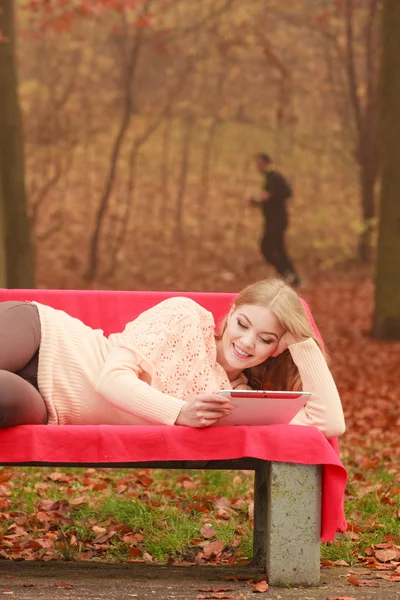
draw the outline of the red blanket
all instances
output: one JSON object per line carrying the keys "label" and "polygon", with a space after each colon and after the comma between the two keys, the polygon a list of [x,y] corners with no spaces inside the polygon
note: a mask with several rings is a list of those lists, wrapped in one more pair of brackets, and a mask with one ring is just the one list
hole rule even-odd
{"label": "red blanket", "polygon": [[[232,459],[247,457],[267,460],[305,464],[321,464],[323,469],[322,520],[321,541],[332,541],[337,530],[344,531],[346,527],[343,506],[344,493],[347,473],[339,458],[337,440],[327,440],[319,430],[309,427],[276,425],[267,427],[223,427],[200,430],[184,427],[81,426],[22,426],[0,432],[0,464],[25,463],[76,463],[118,463],[184,460],[198,461]],[[104,329],[106,334],[122,330],[127,322],[144,310],[165,298],[178,294],[159,292],[69,291],[45,290],[0,290],[0,300],[34,300],[65,310],[70,314],[79,318],[92,327]],[[217,322],[225,315],[233,298],[233,294],[178,293],[191,297],[212,312]]]}
{"label": "red blanket", "polygon": [[123,463],[148,461],[213,460],[234,459],[246,457],[305,464],[323,464],[322,523],[321,541],[332,541],[338,528],[343,529],[343,497],[346,481],[346,472],[337,454],[320,431],[315,428],[299,426],[279,425],[264,427],[223,427],[200,430],[186,427],[168,426],[60,426],[21,426],[0,432],[0,463],[108,463]]}

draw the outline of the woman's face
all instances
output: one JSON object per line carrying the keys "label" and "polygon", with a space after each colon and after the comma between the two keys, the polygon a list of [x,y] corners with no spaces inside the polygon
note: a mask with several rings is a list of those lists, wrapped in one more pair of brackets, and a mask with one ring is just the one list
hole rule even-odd
{"label": "woman's face", "polygon": [[234,310],[229,316],[224,334],[218,346],[217,360],[224,368],[228,375],[236,375],[245,369],[258,365],[274,354],[277,348],[279,340],[286,331],[279,322],[275,314],[268,308],[252,305],[242,305]]}

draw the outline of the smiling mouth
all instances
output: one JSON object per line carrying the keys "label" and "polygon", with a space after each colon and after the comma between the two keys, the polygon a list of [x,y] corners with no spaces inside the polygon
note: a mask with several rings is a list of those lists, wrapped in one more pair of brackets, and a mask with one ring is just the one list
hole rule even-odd
{"label": "smiling mouth", "polygon": [[232,344],[235,355],[242,359],[250,358],[252,355],[246,352],[245,352],[239,348],[234,344]]}

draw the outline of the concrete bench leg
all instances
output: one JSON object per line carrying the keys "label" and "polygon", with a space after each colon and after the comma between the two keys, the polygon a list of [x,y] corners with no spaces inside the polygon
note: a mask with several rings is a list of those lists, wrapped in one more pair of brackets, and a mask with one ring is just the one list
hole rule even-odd
{"label": "concrete bench leg", "polygon": [[272,586],[295,585],[317,585],[320,577],[320,533],[321,511],[321,469],[319,465],[302,465],[289,463],[265,462],[256,470],[255,481],[254,539],[253,562],[260,566],[265,564],[268,581]]}

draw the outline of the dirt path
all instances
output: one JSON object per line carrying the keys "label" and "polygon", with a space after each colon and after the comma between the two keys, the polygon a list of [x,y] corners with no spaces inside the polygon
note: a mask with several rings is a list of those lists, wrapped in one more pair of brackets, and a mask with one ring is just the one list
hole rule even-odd
{"label": "dirt path", "polygon": [[[374,579],[370,581],[379,582],[379,587],[357,587],[348,583],[346,575],[348,568],[334,568],[322,570],[320,586],[312,588],[271,588],[263,595],[256,594],[247,580],[261,581],[263,574],[249,567],[176,567],[163,565],[86,563],[28,562],[0,561],[0,596],[26,600],[129,600],[133,598],[139,600],[192,600],[220,598],[243,600],[260,597],[270,600],[324,600],[341,598],[363,600],[400,600],[400,584]],[[231,581],[228,577],[240,577],[240,581]],[[366,579],[366,575],[360,575],[359,579]]]}

